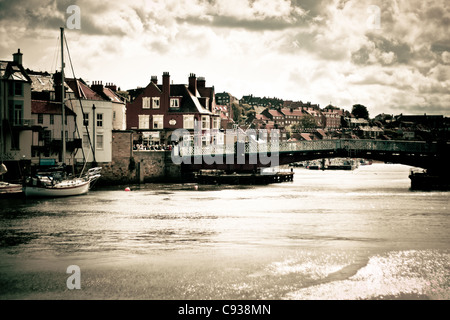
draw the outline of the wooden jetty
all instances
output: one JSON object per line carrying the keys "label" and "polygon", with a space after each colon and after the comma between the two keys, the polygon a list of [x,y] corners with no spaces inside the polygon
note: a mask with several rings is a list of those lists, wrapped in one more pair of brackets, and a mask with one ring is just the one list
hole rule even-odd
{"label": "wooden jetty", "polygon": [[294,172],[284,172],[268,173],[264,174],[260,173],[236,173],[228,174],[222,170],[200,170],[195,176],[197,183],[202,184],[215,184],[238,185],[261,185],[286,182],[293,181]]}

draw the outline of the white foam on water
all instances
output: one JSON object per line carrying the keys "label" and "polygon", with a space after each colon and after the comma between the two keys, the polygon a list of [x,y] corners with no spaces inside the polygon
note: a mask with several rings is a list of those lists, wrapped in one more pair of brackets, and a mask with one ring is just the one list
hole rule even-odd
{"label": "white foam on water", "polygon": [[330,274],[339,271],[346,266],[343,264],[329,264],[319,265],[313,261],[308,261],[301,263],[294,259],[290,259],[280,262],[273,262],[269,268],[269,271],[273,274],[282,276],[294,273],[301,274],[313,280],[317,280],[322,279],[326,277]]}
{"label": "white foam on water", "polygon": [[450,300],[450,271],[448,267],[450,263],[450,254],[436,250],[412,250],[392,252],[382,256],[378,255],[370,258],[368,264],[362,268],[354,275],[345,280],[335,281],[304,288],[286,295],[284,299],[307,300],[346,300],[369,299],[393,299],[405,297],[410,297]]}

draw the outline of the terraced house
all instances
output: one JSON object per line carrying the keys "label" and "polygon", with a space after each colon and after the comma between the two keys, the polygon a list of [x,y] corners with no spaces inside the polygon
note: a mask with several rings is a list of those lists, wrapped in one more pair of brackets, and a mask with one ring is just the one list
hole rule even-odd
{"label": "terraced house", "polygon": [[34,124],[31,118],[31,80],[26,71],[22,65],[22,54],[19,48],[18,52],[13,54],[13,61],[0,61],[0,130],[1,134],[0,139],[0,159],[7,167],[9,171],[8,175],[17,175],[22,169],[26,162],[31,162],[31,145],[33,126]]}

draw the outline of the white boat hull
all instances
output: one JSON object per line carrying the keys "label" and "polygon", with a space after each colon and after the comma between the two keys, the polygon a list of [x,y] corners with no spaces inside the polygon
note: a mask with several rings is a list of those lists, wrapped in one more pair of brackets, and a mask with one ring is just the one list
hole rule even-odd
{"label": "white boat hull", "polygon": [[0,195],[7,194],[17,194],[22,192],[22,185],[16,184],[12,184],[4,182],[0,183]]}
{"label": "white boat hull", "polygon": [[81,182],[76,182],[71,184],[67,183],[63,184],[57,184],[54,186],[27,186],[24,188],[25,196],[30,197],[58,197],[73,196],[80,195],[88,193],[90,185],[90,181],[83,181]]}

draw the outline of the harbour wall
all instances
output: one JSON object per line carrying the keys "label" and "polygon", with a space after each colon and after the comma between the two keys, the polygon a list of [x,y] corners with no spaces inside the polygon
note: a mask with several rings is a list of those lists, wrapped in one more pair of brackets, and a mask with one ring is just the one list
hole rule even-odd
{"label": "harbour wall", "polygon": [[170,151],[142,150],[133,150],[133,132],[129,131],[113,131],[112,146],[112,162],[108,163],[98,163],[98,166],[102,167],[102,177],[98,180],[97,184],[102,185],[134,184],[150,182],[172,182],[181,180],[181,167],[172,162]]}

